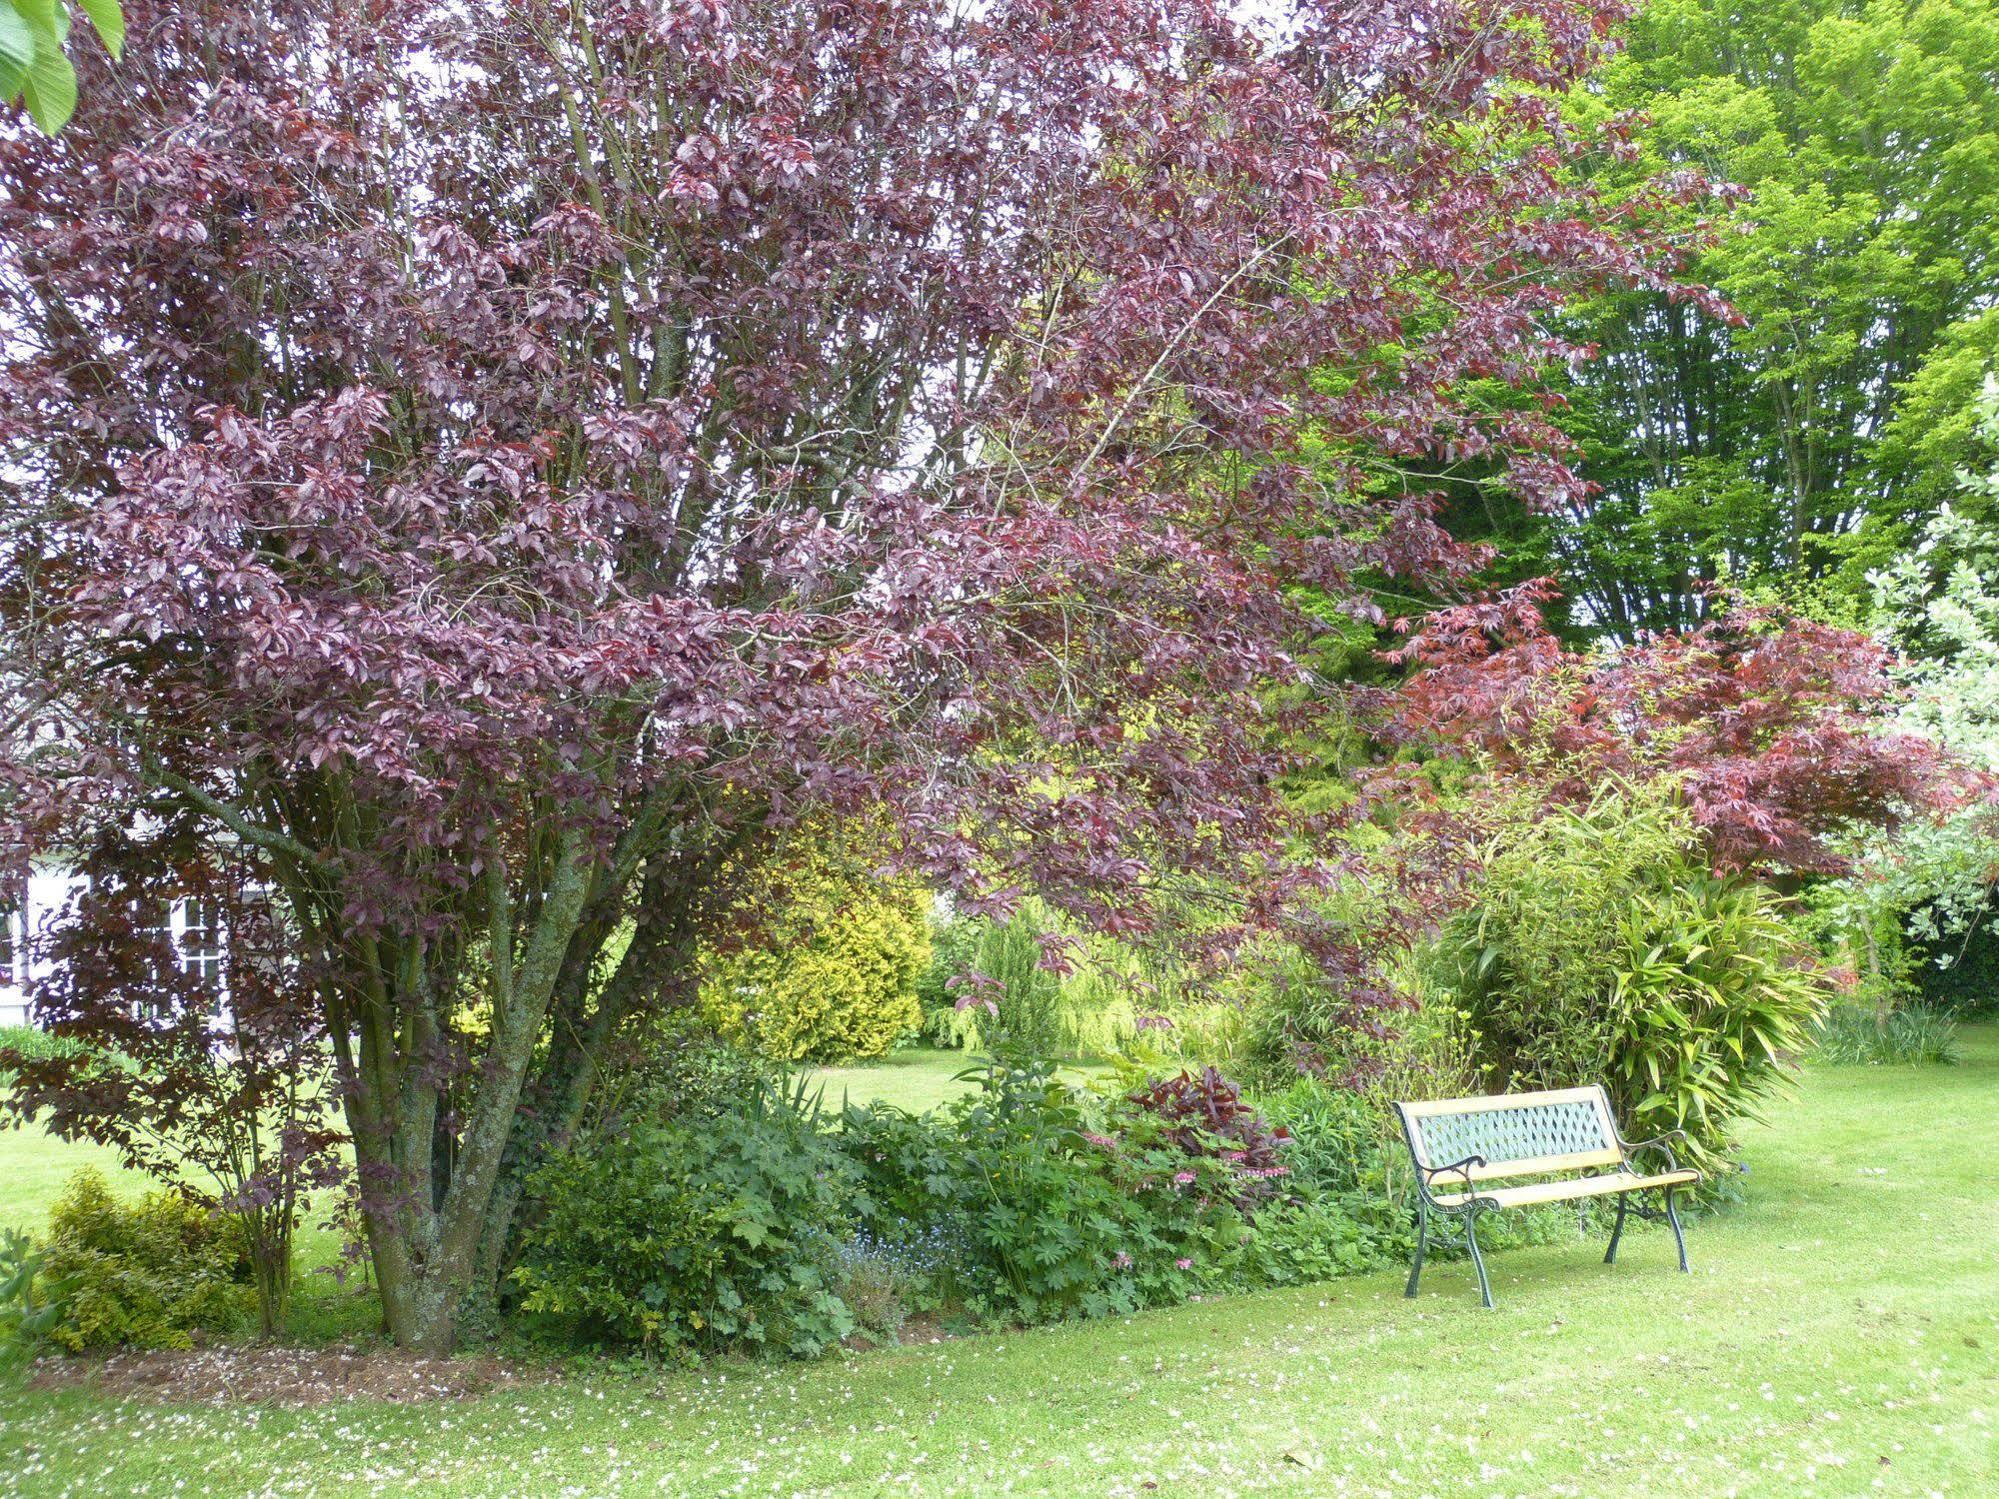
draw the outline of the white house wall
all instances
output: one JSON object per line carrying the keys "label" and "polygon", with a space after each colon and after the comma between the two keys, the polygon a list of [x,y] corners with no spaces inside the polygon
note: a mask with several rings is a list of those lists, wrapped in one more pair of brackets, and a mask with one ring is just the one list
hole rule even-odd
{"label": "white house wall", "polygon": [[12,924],[11,961],[0,975],[0,1026],[29,1024],[29,984],[52,974],[53,968],[46,958],[31,959],[31,933],[43,931],[83,882],[81,876],[65,871],[38,870],[30,874],[22,899],[6,919]]}

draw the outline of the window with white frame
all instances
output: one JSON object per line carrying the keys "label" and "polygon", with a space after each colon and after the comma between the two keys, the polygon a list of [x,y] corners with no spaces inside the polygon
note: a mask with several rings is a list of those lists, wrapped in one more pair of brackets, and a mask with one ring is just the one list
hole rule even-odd
{"label": "window with white frame", "polygon": [[219,1012],[224,979],[223,933],[218,911],[212,902],[191,899],[174,901],[158,914],[164,918],[148,923],[142,929],[147,935],[163,937],[175,968],[202,984],[212,994],[211,1012]]}
{"label": "window with white frame", "polygon": [[179,967],[219,995],[223,981],[223,962],[222,929],[218,911],[213,902],[190,900],[179,903],[176,911]]}

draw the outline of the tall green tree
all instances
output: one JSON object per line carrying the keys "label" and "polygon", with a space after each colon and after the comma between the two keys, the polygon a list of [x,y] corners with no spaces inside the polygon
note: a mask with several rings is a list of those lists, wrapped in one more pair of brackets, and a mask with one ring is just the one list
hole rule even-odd
{"label": "tall green tree", "polygon": [[1624,170],[1637,179],[1686,168],[1745,188],[1731,231],[1697,260],[1692,276],[1719,289],[1743,318],[1736,326],[1649,292],[1604,295],[1580,312],[1572,331],[1602,352],[1570,377],[1568,428],[1581,443],[1599,495],[1549,519],[1538,540],[1569,580],[1576,623],[1620,637],[1691,624],[1704,610],[1701,584],[1721,572],[1844,575],[1863,598],[1865,572],[1884,563],[1950,494],[1952,468],[1963,461],[1966,412],[1999,335],[1999,5],[1993,0],[1789,0],[1751,7],[1717,0],[1654,0],[1631,30],[1627,55],[1569,101],[1572,119],[1595,127],[1631,110],[1651,118]]}

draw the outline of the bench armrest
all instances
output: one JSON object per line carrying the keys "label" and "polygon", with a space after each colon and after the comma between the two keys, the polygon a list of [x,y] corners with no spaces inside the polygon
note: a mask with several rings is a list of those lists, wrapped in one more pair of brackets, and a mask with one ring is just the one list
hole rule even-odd
{"label": "bench armrest", "polygon": [[1447,1165],[1431,1168],[1418,1166],[1418,1181],[1424,1196],[1428,1198],[1432,1197],[1431,1189],[1435,1184],[1438,1177],[1455,1173],[1462,1177],[1466,1194],[1473,1192],[1473,1182],[1469,1168],[1488,1165],[1486,1158],[1481,1155],[1474,1154]]}
{"label": "bench armrest", "polygon": [[1683,1129],[1674,1129],[1643,1141],[1630,1142],[1618,1137],[1618,1144],[1627,1159],[1647,1150],[1655,1150],[1664,1155],[1669,1170],[1679,1170],[1679,1164],[1670,1142],[1676,1140],[1686,1144],[1690,1138]]}

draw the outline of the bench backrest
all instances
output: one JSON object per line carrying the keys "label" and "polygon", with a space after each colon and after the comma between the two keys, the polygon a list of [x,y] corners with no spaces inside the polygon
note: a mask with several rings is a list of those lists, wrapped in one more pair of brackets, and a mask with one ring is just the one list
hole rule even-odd
{"label": "bench backrest", "polygon": [[1472,1180],[1619,1165],[1623,1159],[1608,1098],[1601,1085],[1561,1090],[1396,1104],[1412,1154],[1420,1166],[1433,1170],[1475,1155],[1484,1157],[1487,1164],[1468,1168]]}

